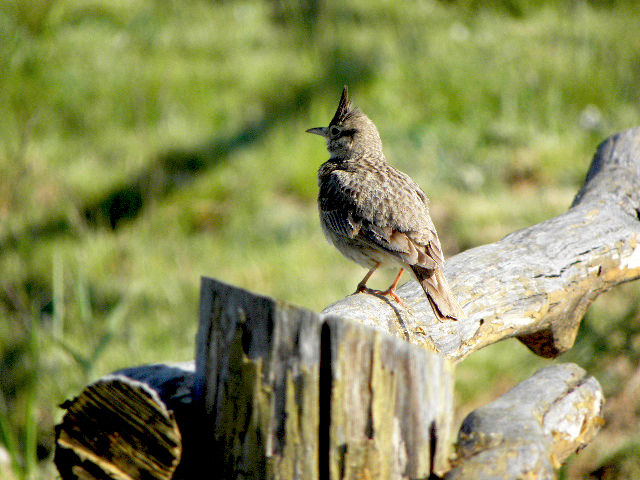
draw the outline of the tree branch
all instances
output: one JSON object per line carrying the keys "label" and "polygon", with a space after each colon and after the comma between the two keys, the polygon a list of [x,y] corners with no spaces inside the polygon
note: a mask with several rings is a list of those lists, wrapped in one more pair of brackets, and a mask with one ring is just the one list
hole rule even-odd
{"label": "tree branch", "polygon": [[468,250],[448,259],[445,268],[446,277],[469,318],[456,322],[436,322],[420,287],[412,280],[397,291],[409,309],[404,309],[386,298],[363,294],[350,296],[326,308],[323,313],[354,319],[364,324],[389,333],[458,361],[478,349],[506,338],[517,337],[534,352],[544,357],[554,357],[568,350],[573,345],[583,314],[598,295],[621,283],[640,278],[640,127],[612,136],[600,145],[591,164],[585,183],[567,212],[557,217],[511,234],[498,242]]}
{"label": "tree branch", "polygon": [[554,472],[569,455],[582,448],[591,441],[604,422],[600,415],[604,404],[602,389],[596,380],[575,364],[561,364],[544,368],[493,402],[470,413],[463,422],[456,447],[457,455],[453,468],[445,476],[446,480],[473,478],[519,479],[524,478],[554,478]]}

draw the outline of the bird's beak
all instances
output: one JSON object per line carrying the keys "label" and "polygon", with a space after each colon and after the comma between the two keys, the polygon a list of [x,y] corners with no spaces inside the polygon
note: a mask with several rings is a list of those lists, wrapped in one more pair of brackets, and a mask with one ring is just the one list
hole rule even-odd
{"label": "bird's beak", "polygon": [[329,137],[328,136],[328,127],[317,127],[306,130],[306,133],[310,133],[319,135],[325,138]]}

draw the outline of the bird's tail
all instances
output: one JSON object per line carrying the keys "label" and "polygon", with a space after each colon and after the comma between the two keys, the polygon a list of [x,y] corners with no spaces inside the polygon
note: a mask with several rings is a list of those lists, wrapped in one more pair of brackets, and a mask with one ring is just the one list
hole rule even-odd
{"label": "bird's tail", "polygon": [[460,320],[467,317],[455,298],[448,284],[441,268],[432,269],[428,269],[417,266],[410,266],[413,272],[421,285],[436,316],[440,321],[447,320]]}

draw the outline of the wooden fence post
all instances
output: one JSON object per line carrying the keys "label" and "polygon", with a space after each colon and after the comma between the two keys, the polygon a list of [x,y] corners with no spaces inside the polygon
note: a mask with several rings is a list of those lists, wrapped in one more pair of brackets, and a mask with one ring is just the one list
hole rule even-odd
{"label": "wooden fence post", "polygon": [[206,419],[197,456],[205,462],[216,458],[215,478],[272,478],[277,479],[312,478],[426,478],[436,470],[442,473],[447,469],[453,400],[452,366],[444,357],[349,321],[334,317],[322,319],[318,314],[258,296],[204,277],[201,292],[201,321],[197,339],[195,400],[203,405]]}

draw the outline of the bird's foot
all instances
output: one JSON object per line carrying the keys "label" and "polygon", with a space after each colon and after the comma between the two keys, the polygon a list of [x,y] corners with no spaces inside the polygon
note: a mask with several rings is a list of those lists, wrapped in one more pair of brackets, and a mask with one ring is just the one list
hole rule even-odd
{"label": "bird's foot", "polygon": [[355,293],[364,293],[376,295],[387,296],[391,297],[403,307],[407,308],[403,301],[401,299],[396,293],[395,288],[392,287],[384,291],[369,288],[364,285],[359,285]]}

